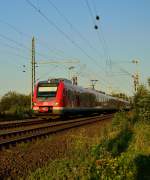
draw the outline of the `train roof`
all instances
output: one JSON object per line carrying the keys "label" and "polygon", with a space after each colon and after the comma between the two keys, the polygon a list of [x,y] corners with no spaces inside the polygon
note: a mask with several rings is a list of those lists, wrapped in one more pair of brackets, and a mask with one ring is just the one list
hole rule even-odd
{"label": "train roof", "polygon": [[56,83],[57,84],[61,81],[66,82],[64,83],[72,84],[72,81],[64,78],[51,78],[53,79],[49,79],[44,81],[39,81],[38,84],[47,83]]}
{"label": "train roof", "polygon": [[118,101],[125,102],[129,102],[120,98],[115,97],[105,93],[105,92],[89,88],[84,88],[80,86],[74,85],[73,86],[72,81],[64,78],[51,78],[53,79],[49,79],[45,81],[39,81],[38,84],[49,83],[54,83],[59,84],[57,83],[63,82],[65,85],[66,86],[70,89],[75,90],[81,92],[92,93],[96,95],[100,95],[109,99],[120,100]]}

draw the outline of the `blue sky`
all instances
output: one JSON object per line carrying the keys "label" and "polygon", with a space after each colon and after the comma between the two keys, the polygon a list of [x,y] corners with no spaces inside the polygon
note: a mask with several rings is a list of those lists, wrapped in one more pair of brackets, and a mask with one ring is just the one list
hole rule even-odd
{"label": "blue sky", "polygon": [[[81,0],[29,0],[47,18],[49,22],[39,14],[39,12],[29,5],[26,0],[1,0],[0,11],[0,95],[2,95],[10,90],[14,90],[18,92],[26,93],[30,93],[31,81],[30,63],[31,59],[31,39],[34,34],[36,41],[36,62],[43,60],[47,61],[54,60],[60,61],[73,60],[79,60],[81,64],[54,64],[40,65],[36,70],[36,78],[45,79],[49,77],[64,77],[68,78],[69,74],[68,66],[75,66],[72,74],[78,73],[79,84],[85,87],[90,86],[90,79],[98,79],[97,88],[108,92],[112,90],[117,92],[121,91],[131,95],[133,91],[133,81],[130,75],[121,71],[123,70],[133,74],[137,68],[140,74],[140,79],[142,83],[146,83],[146,79],[150,76],[150,70],[149,72],[150,62],[150,1],[148,0]],[[138,67],[131,63],[134,58],[140,60]],[[92,20],[87,4],[87,1],[92,12],[94,20]],[[106,61],[110,56],[111,66],[106,65]],[[93,21],[98,25],[99,29],[95,31]],[[100,20],[96,22],[95,18],[96,14],[100,16]],[[26,73],[21,72],[26,69]],[[56,8],[52,6],[51,1]],[[26,65],[25,69],[22,65]]]}

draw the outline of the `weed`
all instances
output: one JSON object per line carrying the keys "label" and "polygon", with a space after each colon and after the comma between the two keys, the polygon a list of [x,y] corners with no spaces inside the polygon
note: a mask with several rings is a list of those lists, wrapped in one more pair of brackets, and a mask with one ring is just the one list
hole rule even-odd
{"label": "weed", "polygon": [[149,180],[150,178],[150,155],[146,156],[147,155],[144,155],[141,154],[137,156],[134,160],[137,170],[136,179],[139,180]]}

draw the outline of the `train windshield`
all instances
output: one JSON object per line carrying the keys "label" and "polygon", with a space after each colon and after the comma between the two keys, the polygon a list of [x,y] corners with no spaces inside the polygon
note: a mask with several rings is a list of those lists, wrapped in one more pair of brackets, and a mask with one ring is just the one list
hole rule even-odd
{"label": "train windshield", "polygon": [[44,83],[45,84],[40,84],[38,87],[37,97],[56,97],[57,87],[57,85],[56,84]]}

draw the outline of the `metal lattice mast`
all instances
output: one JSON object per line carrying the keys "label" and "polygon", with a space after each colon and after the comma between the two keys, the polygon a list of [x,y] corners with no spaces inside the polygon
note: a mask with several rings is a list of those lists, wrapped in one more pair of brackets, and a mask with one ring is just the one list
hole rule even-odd
{"label": "metal lattice mast", "polygon": [[136,72],[135,72],[133,76],[132,74],[134,85],[134,91],[137,92],[139,85],[139,79],[138,66],[139,60],[132,60],[132,63],[136,65]]}

